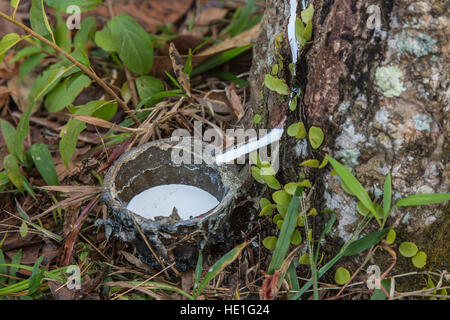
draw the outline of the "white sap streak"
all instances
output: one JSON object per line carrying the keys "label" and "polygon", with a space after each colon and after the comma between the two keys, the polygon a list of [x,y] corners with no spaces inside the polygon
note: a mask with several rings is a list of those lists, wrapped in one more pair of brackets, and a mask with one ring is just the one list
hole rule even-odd
{"label": "white sap streak", "polygon": [[[246,144],[229,150],[222,154],[216,156],[216,161],[217,165],[233,161],[241,156],[257,150],[281,139],[284,129],[282,128],[276,128],[272,130],[265,136],[257,140],[253,140]],[[296,73],[296,67],[299,46],[295,36],[295,22],[297,15],[296,13],[297,9],[297,0],[290,0],[290,14],[288,24],[288,39],[291,49],[292,57],[294,66],[293,71],[294,77]],[[295,95],[291,92],[290,99]],[[305,0],[301,3],[305,6]]]}
{"label": "white sap streak", "polygon": [[294,66],[293,70],[293,74],[295,77],[296,73],[296,69],[295,67],[297,62],[298,52],[298,43],[295,36],[295,23],[297,15],[296,13],[297,9],[297,0],[290,0],[290,16],[289,18],[287,31],[288,35],[288,40],[291,48],[291,52]]}
{"label": "white sap streak", "polygon": [[153,219],[157,216],[163,216],[167,217],[171,215],[175,206],[181,219],[185,220],[207,212],[217,206],[219,202],[215,197],[206,191],[197,187],[191,185],[175,184],[168,184],[152,187],[142,192],[133,197],[127,205],[127,209],[147,219]]}
{"label": "white sap streak", "polygon": [[281,139],[284,129],[276,128],[271,130],[268,134],[261,138],[257,140],[253,140],[246,144],[229,150],[222,154],[216,156],[216,164],[220,165],[224,163],[230,162],[238,158],[243,155],[250,153],[275,142]]}

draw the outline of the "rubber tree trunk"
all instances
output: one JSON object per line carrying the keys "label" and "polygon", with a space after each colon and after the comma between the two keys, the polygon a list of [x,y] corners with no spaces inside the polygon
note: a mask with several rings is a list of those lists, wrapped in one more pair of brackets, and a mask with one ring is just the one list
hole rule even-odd
{"label": "rubber tree trunk", "polygon": [[[292,59],[286,35],[290,8],[287,0],[268,0],[260,34],[254,48],[254,60],[250,80],[252,98],[249,119],[255,114],[260,114],[263,120],[258,126],[273,127],[286,114],[285,130],[292,123],[302,120],[308,128],[313,125],[322,128],[325,133],[324,145],[317,151],[310,149],[305,141],[286,136],[282,142],[279,175],[284,182],[295,180],[299,173],[299,162],[313,158],[322,159],[326,152],[353,169],[362,185],[375,197],[381,198],[385,176],[392,172],[394,200],[418,193],[448,193],[449,118],[448,37],[450,25],[447,1],[373,0],[314,0],[313,40],[300,51],[296,77],[292,79],[288,67]],[[400,241],[412,241],[428,253],[429,263],[446,267],[449,249],[449,205],[431,205],[433,206],[398,209],[394,211],[389,224],[395,227]],[[356,198],[346,195],[336,178],[331,176],[330,170],[318,174],[316,169],[308,173],[315,178],[316,191],[312,199],[314,207],[333,209],[339,217],[335,235],[344,240],[348,239],[361,217],[356,210]],[[274,40],[280,31],[284,36],[283,46],[279,52],[284,60],[278,77],[284,77],[291,88],[300,88],[303,93],[301,106],[294,113],[288,109],[288,98],[261,86],[265,76],[279,60]],[[300,16],[301,2],[300,0],[297,16]],[[248,120],[248,126],[254,125]]]}

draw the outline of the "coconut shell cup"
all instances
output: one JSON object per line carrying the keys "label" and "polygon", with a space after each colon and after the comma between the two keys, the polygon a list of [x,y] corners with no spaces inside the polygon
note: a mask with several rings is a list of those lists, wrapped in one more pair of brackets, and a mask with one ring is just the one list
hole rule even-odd
{"label": "coconut shell cup", "polygon": [[[211,146],[197,140],[184,138],[183,143],[166,139],[150,142],[135,148],[123,154],[110,168],[105,177],[103,187],[103,199],[109,210],[108,218],[97,222],[105,225],[106,235],[108,239],[111,235],[134,246],[141,261],[154,268],[159,269],[173,263],[178,271],[194,270],[198,257],[198,252],[212,250],[216,252],[231,250],[232,242],[229,219],[240,187],[240,180],[235,164],[216,166]],[[175,214],[147,219],[127,209],[128,202],[136,195],[152,187],[167,184],[183,184],[195,186],[208,192],[218,198],[219,204],[208,212],[200,212],[195,216],[187,220],[182,220]],[[181,164],[180,158],[185,159]]]}

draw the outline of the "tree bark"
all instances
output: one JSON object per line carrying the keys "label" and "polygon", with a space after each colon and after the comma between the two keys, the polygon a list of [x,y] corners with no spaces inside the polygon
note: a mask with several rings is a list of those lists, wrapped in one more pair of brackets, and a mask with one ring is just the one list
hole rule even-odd
{"label": "tree bark", "polygon": [[[325,134],[324,145],[317,151],[310,149],[304,140],[287,137],[281,143],[280,176],[284,183],[295,179],[299,173],[299,163],[307,159],[322,159],[325,154],[330,154],[352,169],[361,183],[373,197],[381,201],[385,176],[391,171],[394,200],[418,193],[448,193],[449,178],[448,171],[449,146],[448,142],[449,122],[448,37],[450,25],[447,1],[377,0],[314,0],[313,40],[301,50],[295,79],[291,79],[287,64],[292,61],[286,35],[286,27],[289,16],[289,0],[266,1],[266,12],[262,22],[262,30],[254,48],[254,58],[250,83],[252,97],[250,118],[255,113],[263,116],[262,126],[273,127],[283,115],[288,116],[284,127],[301,120],[309,127],[313,125],[322,128]],[[434,246],[441,245],[445,249],[429,260],[446,265],[448,250],[449,205],[445,204],[394,210],[390,224],[397,228],[400,239],[414,241],[422,249],[431,252]],[[330,170],[318,172],[315,168],[309,172],[315,176],[316,193],[312,206],[333,209],[339,216],[335,235],[344,240],[348,239],[360,218],[356,210],[356,198],[346,194],[335,177],[331,177]],[[280,53],[284,58],[284,68],[281,73],[291,88],[298,87],[303,91],[301,108],[294,112],[288,110],[288,98],[262,87],[265,76],[277,61],[274,38],[281,31],[284,35],[284,43]],[[375,10],[380,12],[380,25],[376,28]],[[297,15],[300,16],[300,0]]]}

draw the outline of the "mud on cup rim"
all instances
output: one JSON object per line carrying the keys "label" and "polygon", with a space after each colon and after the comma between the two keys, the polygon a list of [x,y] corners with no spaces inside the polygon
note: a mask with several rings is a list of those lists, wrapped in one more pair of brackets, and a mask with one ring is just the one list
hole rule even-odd
{"label": "mud on cup rim", "polygon": [[[124,242],[134,245],[141,261],[150,266],[159,270],[175,262],[175,268],[179,271],[184,271],[195,268],[199,250],[206,251],[210,250],[226,252],[230,250],[233,242],[231,238],[229,217],[234,207],[236,198],[241,184],[236,166],[232,164],[217,166],[212,155],[207,153],[200,156],[194,152],[194,142],[200,144],[203,153],[207,144],[202,141],[191,139],[190,147],[168,139],[163,139],[144,144],[125,153],[111,166],[105,177],[103,186],[102,197],[109,210],[109,215],[108,219],[97,220],[96,225],[104,224],[107,240],[112,235]],[[198,215],[186,220],[181,220],[176,216],[156,217],[152,219],[145,218],[127,209],[128,202],[136,195],[152,187],[168,184],[183,184],[190,185],[203,189],[218,198],[219,204],[208,212],[203,212]],[[171,160],[174,152],[184,155],[191,154],[195,160],[203,159],[201,163],[196,165],[194,160],[189,164],[178,164]],[[145,235],[152,249],[158,257],[153,254],[142,237],[141,232]]]}

